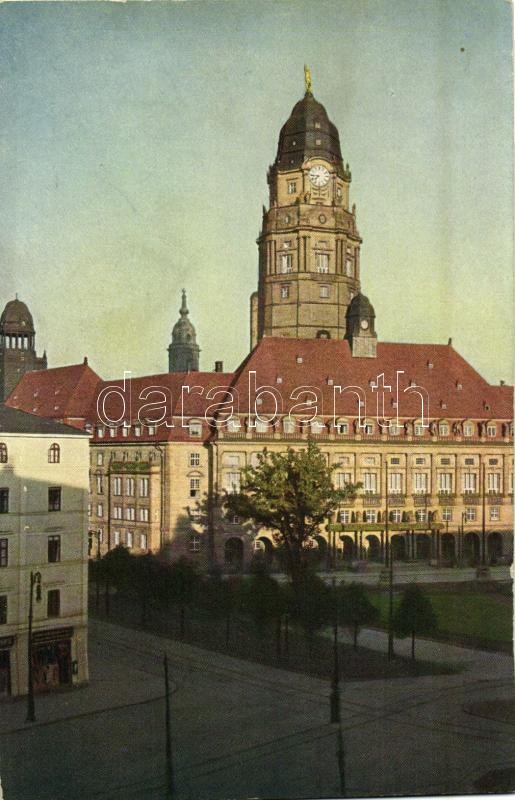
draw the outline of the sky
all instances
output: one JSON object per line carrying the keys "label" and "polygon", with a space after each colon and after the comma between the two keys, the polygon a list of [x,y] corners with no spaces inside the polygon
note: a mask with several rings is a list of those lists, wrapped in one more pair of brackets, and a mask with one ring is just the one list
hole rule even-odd
{"label": "sky", "polygon": [[216,358],[233,370],[249,350],[249,296],[257,287],[257,247],[262,205],[268,202],[266,172],[275,157],[279,130],[304,92],[303,63],[310,65],[314,93],[339,129],[342,152],[352,171],[351,203],[356,202],[360,236],[362,289],[375,306],[377,331],[382,341],[445,342],[452,336],[454,346],[486,379],[512,381],[513,302],[512,283],[512,10],[507,0],[213,0],[178,2],[3,3],[0,12],[0,306],[16,294],[29,305],[35,319],[38,351],[46,347],[50,367],[79,362],[87,355],[91,366],[104,378],[166,372],[168,346],[184,286],[201,350],[201,369],[211,370]]}

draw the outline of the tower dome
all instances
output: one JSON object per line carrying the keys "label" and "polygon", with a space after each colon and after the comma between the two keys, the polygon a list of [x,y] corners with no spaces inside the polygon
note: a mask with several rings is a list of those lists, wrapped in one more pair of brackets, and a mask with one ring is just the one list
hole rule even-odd
{"label": "tower dome", "polygon": [[31,314],[26,304],[21,301],[17,298],[8,302],[5,307],[0,318],[0,335],[25,334],[35,334],[33,319]]}
{"label": "tower dome", "polygon": [[307,158],[318,157],[336,165],[337,171],[343,173],[343,164],[338,131],[335,125],[331,122],[323,105],[315,99],[310,88],[301,100],[297,102],[292,111],[289,118],[283,126],[280,132],[275,165],[278,169],[293,169],[302,165]]}
{"label": "tower dome", "polygon": [[346,314],[346,334],[345,338],[349,340],[353,356],[362,357],[376,357],[377,341],[377,336],[375,330],[375,312],[373,307],[369,300],[365,295],[358,293],[352,300],[348,307]]}
{"label": "tower dome", "polygon": [[0,317],[0,401],[5,400],[26,372],[47,368],[46,353],[41,357],[37,356],[35,346],[35,330],[32,316],[26,304],[16,298],[7,302]]}
{"label": "tower dome", "polygon": [[186,290],[182,289],[182,301],[180,311],[180,317],[174,326],[172,332],[172,341],[168,348],[169,358],[169,372],[199,371],[199,357],[200,349],[196,341],[196,330],[189,318],[189,312],[187,305]]}

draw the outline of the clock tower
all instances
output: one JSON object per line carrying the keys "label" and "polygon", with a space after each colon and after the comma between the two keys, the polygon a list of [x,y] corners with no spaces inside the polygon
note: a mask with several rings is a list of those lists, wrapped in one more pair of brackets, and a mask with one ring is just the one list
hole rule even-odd
{"label": "clock tower", "polygon": [[257,241],[259,250],[259,268],[258,291],[251,296],[251,344],[252,348],[263,336],[280,336],[300,338],[344,338],[346,331],[346,313],[351,300],[360,290],[359,261],[361,239],[357,230],[355,206],[349,207],[349,191],[351,176],[348,164],[344,164],[341,153],[338,130],[330,120],[324,107],[314,98],[311,88],[311,77],[306,67],[306,89],[304,97],[295,105],[289,118],[281,129],[276,158],[268,172],[269,208],[263,208],[262,230]]}

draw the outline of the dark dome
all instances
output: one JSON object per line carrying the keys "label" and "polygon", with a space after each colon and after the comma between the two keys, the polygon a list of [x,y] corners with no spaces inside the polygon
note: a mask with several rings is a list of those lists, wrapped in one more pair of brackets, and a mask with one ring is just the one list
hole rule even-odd
{"label": "dark dome", "polygon": [[196,334],[195,327],[188,318],[189,312],[187,307],[186,294],[185,290],[182,290],[182,302],[180,312],[180,318],[175,324],[172,331],[172,343],[191,344],[196,344]]}
{"label": "dark dome", "polygon": [[335,125],[330,121],[323,105],[316,100],[310,92],[306,92],[305,96],[294,107],[289,118],[282,128],[280,134],[275,165],[280,168],[298,167],[309,157],[318,156],[338,165],[343,169],[342,158],[338,131]]}
{"label": "dark dome", "polygon": [[32,316],[27,306],[21,301],[17,299],[8,302],[5,307],[0,319],[0,334],[10,334],[35,333]]}
{"label": "dark dome", "polygon": [[373,307],[369,300],[365,295],[358,293],[352,300],[348,307],[346,317],[358,317],[362,318],[369,317],[375,318],[375,312]]}

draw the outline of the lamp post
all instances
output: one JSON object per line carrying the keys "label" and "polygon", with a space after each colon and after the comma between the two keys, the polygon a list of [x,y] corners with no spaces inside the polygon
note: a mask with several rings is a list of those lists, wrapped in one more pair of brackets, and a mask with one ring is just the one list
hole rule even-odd
{"label": "lamp post", "polygon": [[392,542],[388,543],[389,525],[389,504],[388,491],[389,487],[388,482],[388,463],[387,459],[385,463],[386,477],[385,514],[385,534],[386,544],[389,554],[389,571],[388,575],[389,579],[389,594],[388,617],[388,660],[392,660],[394,656],[394,643],[393,620],[393,547]]}
{"label": "lamp post", "polygon": [[464,534],[464,526],[466,518],[466,512],[463,511],[461,514],[461,520],[460,543],[460,563],[462,566],[463,562],[463,556]]}
{"label": "lamp post", "polygon": [[343,737],[341,722],[340,695],[340,691],[339,682],[340,678],[338,644],[338,601],[334,571],[335,567],[336,541],[336,532],[333,530],[333,545],[332,549],[333,555],[331,562],[333,605],[334,603],[333,615],[333,672],[331,685],[330,704],[330,722],[337,724],[337,759],[341,797],[345,797],[345,759]]}
{"label": "lamp post", "polygon": [[170,722],[171,724],[170,695],[168,657],[165,652],[163,659],[165,691],[165,746],[166,768],[166,795],[169,800],[173,800],[175,793],[173,762],[172,749],[172,740]]}
{"label": "lamp post", "polygon": [[481,482],[482,494],[482,524],[481,547],[482,552],[481,555],[481,565],[484,572],[486,569],[486,510],[485,505],[486,501],[485,494],[486,468],[484,462],[482,465],[482,478]]}
{"label": "lamp post", "polygon": [[36,601],[41,602],[41,573],[37,571],[33,573],[31,570],[30,577],[29,610],[28,617],[28,646],[27,650],[28,664],[28,683],[27,706],[27,713],[26,722],[35,722],[34,689],[32,655],[33,657],[32,640],[33,612],[34,592],[34,587],[36,587]]}

